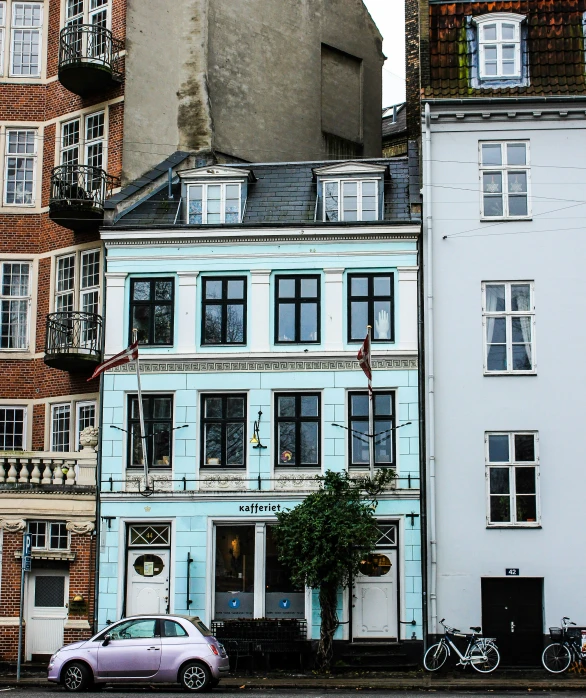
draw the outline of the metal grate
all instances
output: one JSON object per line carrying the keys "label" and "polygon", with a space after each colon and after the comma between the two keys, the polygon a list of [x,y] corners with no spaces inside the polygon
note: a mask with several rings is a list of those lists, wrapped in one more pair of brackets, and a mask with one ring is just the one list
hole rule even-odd
{"label": "metal grate", "polygon": [[39,576],[35,577],[35,607],[64,607],[65,601],[65,576]]}

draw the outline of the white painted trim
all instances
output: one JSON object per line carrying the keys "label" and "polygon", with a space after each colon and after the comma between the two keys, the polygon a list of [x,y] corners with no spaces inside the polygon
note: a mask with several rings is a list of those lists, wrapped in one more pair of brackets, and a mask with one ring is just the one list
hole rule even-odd
{"label": "white painted trim", "polygon": [[319,176],[342,175],[382,174],[387,170],[388,166],[357,161],[351,162],[344,162],[323,167],[314,168],[314,174]]}
{"label": "white painted trim", "polygon": [[195,168],[179,171],[177,174],[181,180],[194,180],[189,182],[191,184],[198,184],[201,182],[195,180],[200,180],[202,181],[220,177],[228,177],[234,179],[234,183],[241,183],[245,180],[252,174],[252,170],[238,169],[231,167],[224,167],[219,164],[214,166]]}

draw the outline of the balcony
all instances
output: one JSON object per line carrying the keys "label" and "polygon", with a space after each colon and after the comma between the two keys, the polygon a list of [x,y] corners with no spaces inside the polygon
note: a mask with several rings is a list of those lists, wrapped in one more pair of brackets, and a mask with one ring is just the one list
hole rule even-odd
{"label": "balcony", "polygon": [[102,361],[102,319],[99,315],[81,312],[68,311],[55,313],[47,315],[45,354],[44,361],[46,365],[56,369],[72,372],[90,372]]}
{"label": "balcony", "polygon": [[119,180],[98,167],[75,164],[57,166],[53,169],[51,177],[51,189],[49,203],[49,217],[55,222],[64,227],[79,232],[94,229],[102,223],[104,216],[104,204],[106,199],[112,195],[112,190],[120,184]]}
{"label": "balcony", "polygon": [[51,491],[63,491],[95,488],[96,480],[96,452],[92,449],[85,449],[81,451],[72,453],[40,452],[28,453],[6,452],[0,452],[0,491],[21,490],[29,490],[34,489]]}
{"label": "balcony", "polygon": [[59,80],[63,86],[72,92],[83,97],[89,94],[96,94],[112,88],[121,83],[122,78],[120,54],[123,48],[123,43],[119,40],[114,38],[111,31],[103,27],[95,25],[70,25],[61,30],[60,38],[58,74]]}

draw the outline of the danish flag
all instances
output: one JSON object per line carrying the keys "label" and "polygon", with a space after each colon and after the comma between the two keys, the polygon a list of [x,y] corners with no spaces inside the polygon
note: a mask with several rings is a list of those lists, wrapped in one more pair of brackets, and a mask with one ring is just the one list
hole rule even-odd
{"label": "danish flag", "polygon": [[107,370],[123,364],[138,360],[138,340],[124,350],[98,365],[91,376],[88,380],[89,382],[98,376],[103,372]]}
{"label": "danish flag", "polygon": [[372,395],[372,384],[371,351],[370,334],[367,335],[363,343],[358,352],[357,357],[359,364],[368,379],[368,386],[369,394]]}

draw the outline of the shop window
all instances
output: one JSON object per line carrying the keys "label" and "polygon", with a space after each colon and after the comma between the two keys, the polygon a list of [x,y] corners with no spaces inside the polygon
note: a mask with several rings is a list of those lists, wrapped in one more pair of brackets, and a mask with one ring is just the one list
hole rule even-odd
{"label": "shop window", "polygon": [[304,588],[293,584],[291,580],[291,574],[289,568],[279,561],[277,548],[273,533],[273,527],[267,525],[266,532],[265,604],[265,614],[267,618],[305,618],[305,597]]}
{"label": "shop window", "polygon": [[255,525],[246,526],[216,526],[215,590],[215,619],[243,618],[254,618],[254,574],[255,542]]}

